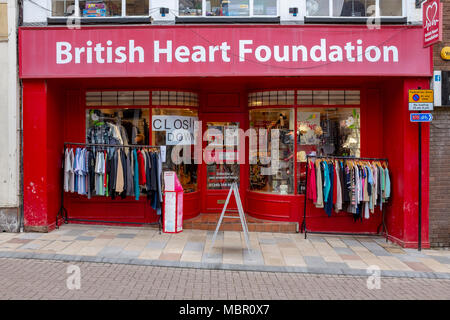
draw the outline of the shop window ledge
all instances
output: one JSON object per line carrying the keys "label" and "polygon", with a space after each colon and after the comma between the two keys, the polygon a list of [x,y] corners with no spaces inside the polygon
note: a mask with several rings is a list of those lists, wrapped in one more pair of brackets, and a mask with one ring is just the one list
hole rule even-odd
{"label": "shop window ledge", "polygon": [[237,24],[241,23],[244,24],[248,23],[255,24],[280,24],[280,17],[175,17],[175,24],[197,24],[201,23],[208,24]]}
{"label": "shop window ledge", "polygon": [[[109,17],[87,18],[79,18],[81,25],[104,24],[151,24],[151,18],[147,16],[148,17]],[[46,22],[50,25],[56,25],[67,24],[68,17],[48,17]]]}
{"label": "shop window ledge", "polygon": [[[305,23],[318,24],[366,24],[369,19],[373,19],[373,17],[306,17],[305,15],[304,21]],[[407,24],[407,17],[381,17],[379,21],[382,24]]]}

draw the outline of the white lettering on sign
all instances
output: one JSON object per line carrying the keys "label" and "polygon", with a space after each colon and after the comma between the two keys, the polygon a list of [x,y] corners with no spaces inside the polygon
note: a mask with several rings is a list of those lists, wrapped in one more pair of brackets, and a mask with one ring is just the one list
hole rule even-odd
{"label": "white lettering on sign", "polygon": [[[399,56],[398,47],[391,45],[377,46],[372,44],[365,46],[362,40],[358,39],[356,43],[348,42],[343,46],[334,44],[329,46],[326,39],[320,39],[319,43],[309,48],[303,45],[255,45],[253,40],[239,40],[238,53],[240,62],[250,61],[267,62],[309,62],[360,62],[399,62]],[[111,40],[95,43],[89,40],[85,46],[76,47],[67,41],[56,42],[56,64],[63,64],[73,63],[78,64],[84,63],[89,64],[93,63],[102,64],[145,63],[145,54],[144,47],[136,44],[134,40],[129,40],[127,46],[113,44]],[[221,59],[221,61],[227,63],[231,62],[230,53],[232,47],[226,42],[211,45],[206,47],[201,45],[188,46],[184,45],[174,46],[172,40],[163,41],[155,40],[153,44],[153,62],[158,63],[171,63],[175,61],[179,63],[211,63]]]}
{"label": "white lettering on sign", "polygon": [[[113,41],[108,40],[105,47],[102,43],[97,43],[93,48],[93,41],[86,41],[86,47],[73,47],[70,42],[56,42],[56,64],[66,64],[70,63],[74,60],[74,64],[79,64],[83,61],[85,63],[92,64],[95,56],[96,63],[101,64],[105,63],[105,57],[106,59],[106,63],[126,63],[124,62],[134,63],[137,55],[137,62],[144,63],[144,49],[140,46],[135,46],[134,40],[129,40],[128,47],[120,46],[113,48]],[[93,51],[96,53],[93,55]]]}

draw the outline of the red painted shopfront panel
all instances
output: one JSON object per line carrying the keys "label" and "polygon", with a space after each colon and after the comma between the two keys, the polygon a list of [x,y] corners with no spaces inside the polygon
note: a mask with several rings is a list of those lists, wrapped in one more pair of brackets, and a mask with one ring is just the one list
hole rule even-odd
{"label": "red painted shopfront panel", "polygon": [[180,26],[122,26],[84,27],[80,29],[24,27],[19,29],[20,78],[147,77],[210,76],[214,77],[247,76],[405,76],[432,76],[431,48],[422,48],[422,28],[407,26],[385,26],[378,30],[368,30],[366,26],[321,26],[225,25]]}

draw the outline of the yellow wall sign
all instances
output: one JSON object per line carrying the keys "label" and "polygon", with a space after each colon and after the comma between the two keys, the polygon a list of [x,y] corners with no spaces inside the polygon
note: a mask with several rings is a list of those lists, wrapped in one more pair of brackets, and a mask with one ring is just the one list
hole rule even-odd
{"label": "yellow wall sign", "polygon": [[450,60],[450,47],[446,46],[448,47],[444,47],[441,51],[441,58],[444,60]]}
{"label": "yellow wall sign", "polygon": [[434,101],[434,94],[433,90],[409,90],[409,103],[433,103]]}

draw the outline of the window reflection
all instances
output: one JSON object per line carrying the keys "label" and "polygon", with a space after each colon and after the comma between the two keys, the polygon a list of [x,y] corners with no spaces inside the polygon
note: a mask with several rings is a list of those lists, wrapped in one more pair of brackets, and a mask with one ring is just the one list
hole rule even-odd
{"label": "window reflection", "polygon": [[[251,160],[250,169],[250,190],[264,192],[282,194],[294,194],[294,188],[294,109],[274,109],[254,110],[250,110],[250,128],[255,129],[258,139],[258,147],[254,146],[250,152],[249,156]],[[272,131],[278,130],[278,141],[272,141]],[[276,146],[278,142],[278,155],[271,153],[272,149],[272,145]],[[267,139],[267,143],[262,142],[261,139]],[[262,135],[268,138],[262,138],[261,135]]]}
{"label": "window reflection", "polygon": [[81,17],[107,17],[122,16],[122,0],[113,0],[97,1],[93,1],[79,0],[80,9],[80,13]]}
{"label": "window reflection", "polygon": [[297,157],[296,155],[298,178],[298,192],[303,194],[305,190],[306,158],[307,155],[334,156],[343,156],[360,157],[360,108],[321,108],[299,108],[297,112]]}
{"label": "window reflection", "polygon": [[52,0],[52,15],[55,16],[69,16],[75,13],[75,0]]}
{"label": "window reflection", "polygon": [[182,16],[201,16],[202,14],[202,0],[179,0],[179,15]]}
{"label": "window reflection", "polygon": [[[185,108],[154,108],[152,111],[152,137],[153,145],[165,147],[165,160],[163,156],[163,171],[175,171],[183,187],[185,193],[188,193],[197,191],[197,164],[194,163],[194,140],[193,138],[195,123],[198,119],[198,111]],[[172,151],[177,144],[183,145],[191,148],[191,159],[190,163],[184,162],[180,164],[176,164],[172,158]],[[183,157],[184,149],[180,151],[179,156]],[[183,131],[177,130],[179,128],[183,128]]]}
{"label": "window reflection", "polygon": [[206,15],[209,16],[249,16],[249,0],[206,0]]}
{"label": "window reflection", "polygon": [[88,143],[97,144],[135,145],[149,145],[149,113],[148,109],[91,109],[86,111],[86,139]]}

